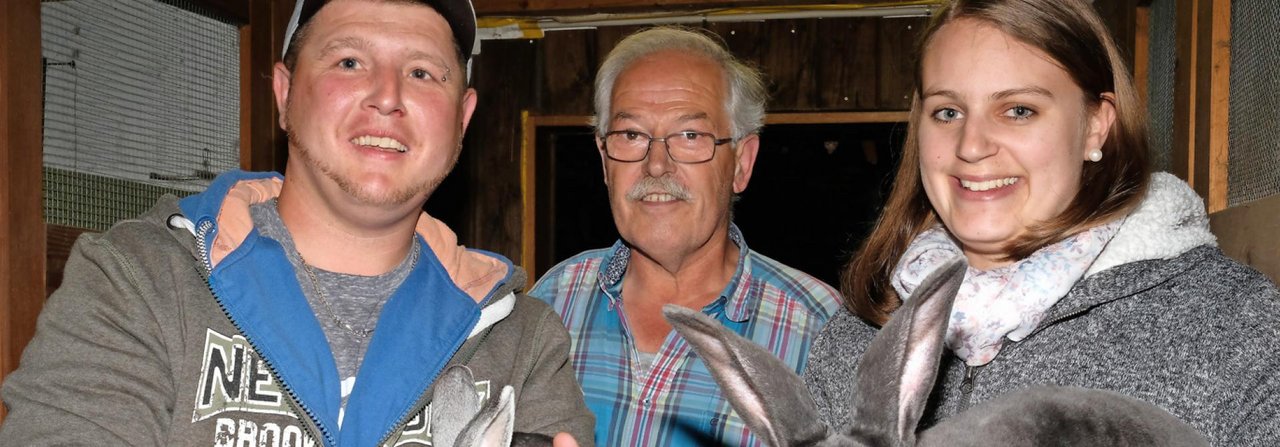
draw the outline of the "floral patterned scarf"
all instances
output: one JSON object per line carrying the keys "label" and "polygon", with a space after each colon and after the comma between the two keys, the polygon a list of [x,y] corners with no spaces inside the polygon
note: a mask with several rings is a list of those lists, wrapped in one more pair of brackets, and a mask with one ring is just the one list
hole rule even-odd
{"label": "floral patterned scarf", "polygon": [[[1123,219],[1096,227],[1040,249],[1027,258],[1009,265],[984,271],[969,267],[954,304],[946,338],[947,345],[971,367],[988,364],[999,352],[1005,338],[1018,342],[1031,333],[1053,305],[1066,294],[1085,273],[1121,227]],[[892,283],[899,295],[907,299],[924,278],[944,262],[964,254],[943,227],[937,225],[919,235],[910,245],[895,268]]]}

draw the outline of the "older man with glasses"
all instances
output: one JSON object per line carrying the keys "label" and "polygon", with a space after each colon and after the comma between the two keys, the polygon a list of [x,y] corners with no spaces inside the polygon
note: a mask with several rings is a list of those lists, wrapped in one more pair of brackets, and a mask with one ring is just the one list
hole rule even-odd
{"label": "older man with glasses", "polygon": [[766,92],[759,73],[734,58],[719,42],[708,35],[687,29],[664,27],[640,31],[617,44],[596,75],[595,126],[613,217],[622,239],[611,247],[584,252],[555,266],[528,293],[551,304],[564,320],[572,339],[571,357],[589,407],[596,415],[595,441],[602,446],[759,445],[738,416],[730,408],[704,364],[662,317],[661,306],[670,303],[700,310],[771,351],[798,371],[804,367],[810,343],[830,316],[840,308],[836,290],[816,279],[750,250],[732,219],[732,199],[746,188],[757,156]]}

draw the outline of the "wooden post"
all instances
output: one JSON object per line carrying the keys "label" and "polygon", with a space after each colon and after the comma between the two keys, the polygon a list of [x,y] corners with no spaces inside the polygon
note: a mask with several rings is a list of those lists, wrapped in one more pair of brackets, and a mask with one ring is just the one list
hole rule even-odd
{"label": "wooden post", "polygon": [[247,1],[236,4],[243,11],[245,24],[240,27],[241,45],[241,149],[240,164],[242,169],[257,171],[283,171],[287,154],[287,146],[283,132],[278,125],[278,116],[275,107],[272,85],[273,64],[282,57],[283,33],[294,2],[287,0],[267,1]]}
{"label": "wooden post", "polygon": [[1192,184],[1200,196],[1205,199],[1208,211],[1212,213],[1226,208],[1228,194],[1229,112],[1231,51],[1231,0],[1199,0],[1196,11],[1197,19],[1195,70],[1195,115],[1193,179]]}
{"label": "wooden post", "polygon": [[1177,61],[1174,82],[1174,98],[1172,122],[1167,124],[1173,129],[1173,136],[1171,152],[1171,168],[1173,173],[1189,183],[1194,184],[1194,166],[1195,158],[1193,154],[1196,129],[1195,122],[1196,99],[1195,90],[1196,62],[1198,41],[1195,37],[1198,14],[1195,12],[1201,0],[1176,0],[1176,32],[1175,44]]}
{"label": "wooden post", "polygon": [[[17,367],[22,351],[34,332],[36,319],[44,301],[45,261],[45,234],[42,209],[42,76],[40,10],[40,0],[5,0],[0,7],[0,95],[0,208],[3,213],[0,217],[0,375],[6,375]],[[4,415],[4,408],[0,405],[0,421]]]}

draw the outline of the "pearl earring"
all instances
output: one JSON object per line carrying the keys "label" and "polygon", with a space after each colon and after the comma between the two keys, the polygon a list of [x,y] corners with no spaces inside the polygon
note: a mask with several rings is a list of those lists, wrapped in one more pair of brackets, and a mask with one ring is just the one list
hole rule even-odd
{"label": "pearl earring", "polygon": [[1097,162],[1101,160],[1103,156],[1103,154],[1101,150],[1096,149],[1089,152],[1088,157],[1090,161]]}

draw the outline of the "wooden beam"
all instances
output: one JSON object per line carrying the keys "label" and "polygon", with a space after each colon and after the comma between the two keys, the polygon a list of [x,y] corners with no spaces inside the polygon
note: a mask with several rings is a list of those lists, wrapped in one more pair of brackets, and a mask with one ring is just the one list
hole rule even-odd
{"label": "wooden beam", "polygon": [[1176,0],[1176,30],[1175,44],[1176,58],[1174,84],[1174,98],[1172,122],[1166,124],[1173,129],[1173,138],[1170,156],[1172,173],[1178,176],[1190,184],[1194,184],[1194,164],[1196,101],[1195,91],[1197,70],[1195,70],[1197,53],[1196,48],[1198,41],[1195,37],[1197,30],[1197,11],[1199,0]]}
{"label": "wooden beam", "polygon": [[291,2],[287,0],[276,0],[248,2],[245,7],[250,19],[240,27],[241,83],[241,114],[240,163],[242,169],[256,171],[283,171],[288,147],[283,143],[284,135],[278,125],[278,114],[275,107],[272,85],[273,64],[281,58],[283,32],[291,10]]}
{"label": "wooden beam", "polygon": [[[766,115],[764,124],[842,124],[904,122],[908,119],[908,111],[866,111],[864,112],[851,112],[771,113]],[[559,127],[576,126],[589,126],[591,117],[583,115],[547,115],[543,116],[528,116],[529,121],[535,126],[555,126]]]}
{"label": "wooden beam", "polygon": [[[477,16],[529,16],[598,13],[617,13],[685,11],[716,8],[759,6],[776,6],[780,3],[776,0],[738,0],[734,1],[720,0],[484,0],[475,3]],[[863,0],[857,3],[875,6],[880,5],[886,6],[908,3],[920,3],[900,0]],[[825,4],[835,3],[830,0],[790,0],[786,5]]]}
{"label": "wooden beam", "polygon": [[[45,299],[45,238],[42,208],[42,78],[40,0],[5,0],[0,8],[0,65],[0,185],[0,235],[0,378],[17,367],[23,349],[34,333],[36,319]],[[4,415],[5,409],[0,404],[0,421]]]}
{"label": "wooden beam", "polygon": [[766,115],[765,121],[766,125],[789,124],[840,124],[904,122],[908,120],[909,111],[869,111],[867,112],[793,113],[776,113]]}
{"label": "wooden beam", "polygon": [[531,116],[528,110],[521,112],[520,178],[522,227],[521,232],[521,266],[531,275],[536,274],[535,266],[536,230],[536,133],[537,119]]}
{"label": "wooden beam", "polygon": [[1210,214],[1227,208],[1229,148],[1229,121],[1231,26],[1231,0],[1199,0],[1197,11],[1197,21],[1195,71],[1195,125],[1193,175],[1192,185],[1205,201]]}
{"label": "wooden beam", "polygon": [[1094,0],[1094,7],[1107,25],[1127,65],[1132,68],[1135,63],[1137,29],[1136,31],[1137,20],[1135,16],[1137,12],[1137,0]]}
{"label": "wooden beam", "polygon": [[1148,104],[1150,65],[1150,7],[1138,5],[1135,16],[1133,70],[1134,84],[1139,96],[1140,103],[1144,105]]}
{"label": "wooden beam", "polygon": [[584,115],[546,115],[542,116],[529,116],[530,122],[535,126],[556,126],[560,127],[577,126],[590,126],[591,117]]}
{"label": "wooden beam", "polygon": [[1273,196],[1213,213],[1209,217],[1211,232],[1217,236],[1218,243],[1223,253],[1266,274],[1273,281],[1280,283],[1280,240],[1274,236],[1280,233],[1280,219],[1275,218],[1280,214],[1280,195]]}

